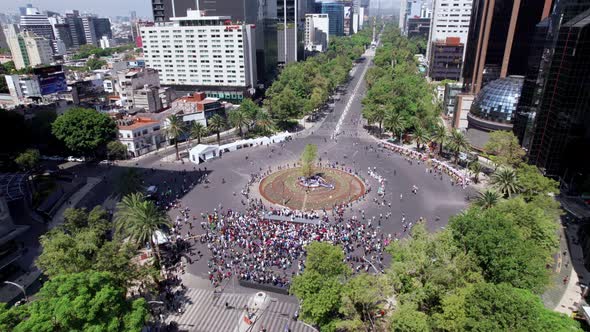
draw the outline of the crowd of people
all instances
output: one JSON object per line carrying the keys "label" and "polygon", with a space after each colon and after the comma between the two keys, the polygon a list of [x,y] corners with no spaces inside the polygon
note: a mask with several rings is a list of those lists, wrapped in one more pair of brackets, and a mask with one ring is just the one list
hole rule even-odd
{"label": "crowd of people", "polygon": [[223,213],[215,212],[206,218],[209,225],[203,239],[211,254],[208,264],[209,270],[209,280],[214,287],[221,287],[224,281],[236,275],[238,279],[260,284],[284,288],[289,286],[293,276],[305,270],[305,246],[314,241],[322,241],[342,246],[348,263],[353,271],[378,272],[383,271],[383,249],[393,239],[391,235],[385,236],[378,227],[373,227],[370,221],[368,223],[353,218],[339,222],[330,222],[326,215],[319,225],[314,224],[271,221],[263,217],[258,205],[249,209],[244,213],[229,211]]}

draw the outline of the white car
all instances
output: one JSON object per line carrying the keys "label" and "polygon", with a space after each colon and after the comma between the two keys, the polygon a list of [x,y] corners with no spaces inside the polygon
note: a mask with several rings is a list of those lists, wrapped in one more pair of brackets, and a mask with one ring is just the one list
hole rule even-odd
{"label": "white car", "polygon": [[69,156],[67,159],[67,161],[72,162],[84,162],[85,160],[85,158],[83,157],[77,157]]}
{"label": "white car", "polygon": [[103,160],[98,163],[101,165],[112,165],[113,163],[112,161],[108,160]]}

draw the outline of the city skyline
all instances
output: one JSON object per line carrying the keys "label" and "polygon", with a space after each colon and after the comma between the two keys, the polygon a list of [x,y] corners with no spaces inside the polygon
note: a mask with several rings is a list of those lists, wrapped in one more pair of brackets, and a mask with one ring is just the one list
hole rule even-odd
{"label": "city skyline", "polygon": [[30,3],[41,11],[53,11],[62,13],[68,10],[78,10],[82,13],[92,13],[101,16],[115,17],[116,16],[129,16],[131,11],[135,11],[138,17],[152,18],[151,6],[151,2],[144,0],[128,0],[123,2],[114,0],[104,0],[100,2],[85,0],[75,1],[77,0],[57,0],[53,1],[33,0],[15,0],[17,1],[5,2],[0,3],[0,12],[6,14],[14,14],[18,13],[18,7],[24,7]]}

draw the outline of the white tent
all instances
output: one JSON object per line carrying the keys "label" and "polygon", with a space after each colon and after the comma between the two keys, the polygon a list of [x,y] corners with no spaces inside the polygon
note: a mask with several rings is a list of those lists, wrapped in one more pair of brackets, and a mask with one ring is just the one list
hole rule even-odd
{"label": "white tent", "polygon": [[152,240],[155,244],[160,245],[169,242],[169,236],[159,230],[156,230],[152,236]]}
{"label": "white tent", "polygon": [[278,133],[278,134],[271,137],[270,138],[271,143],[277,143],[285,141],[287,138],[292,136],[292,134],[288,132],[281,132],[283,133]]}
{"label": "white tent", "polygon": [[235,151],[242,148],[242,145],[243,141],[239,140],[241,141],[237,141],[222,145],[219,148],[219,150],[223,152],[223,153]]}
{"label": "white tent", "polygon": [[208,160],[218,157],[220,149],[218,145],[209,145],[199,144],[191,149],[189,153],[189,158],[192,163],[199,164]]}

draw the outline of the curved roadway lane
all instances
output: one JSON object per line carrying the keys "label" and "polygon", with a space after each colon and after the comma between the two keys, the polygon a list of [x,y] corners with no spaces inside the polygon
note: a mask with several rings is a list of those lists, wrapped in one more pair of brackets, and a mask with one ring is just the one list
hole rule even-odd
{"label": "curved roadway lane", "polygon": [[[334,110],[311,128],[296,135],[293,140],[281,145],[251,148],[225,154],[220,158],[197,166],[211,171],[209,178],[211,182],[207,188],[201,185],[196,187],[182,198],[182,205],[190,207],[193,215],[203,212],[211,212],[221,204],[225,208],[242,209],[240,192],[244,187],[252,173],[257,173],[262,169],[267,170],[269,166],[274,170],[276,166],[296,162],[306,144],[316,144],[321,161],[337,162],[361,171],[360,175],[367,179],[373,190],[365,200],[357,202],[349,212],[360,217],[360,211],[364,210],[367,218],[391,213],[391,217],[381,225],[385,233],[402,232],[401,219],[403,213],[408,221],[414,221],[421,217],[427,218],[428,229],[434,230],[443,227],[449,216],[453,215],[465,207],[467,191],[457,186],[452,186],[448,177],[444,176],[443,180],[426,172],[424,166],[416,163],[411,164],[400,156],[377,148],[376,140],[367,134],[361,114],[361,101],[365,93],[364,75],[372,63],[373,53],[370,49],[364,56],[364,61],[355,66],[352,77],[339,101],[335,103]],[[184,169],[192,170],[195,165],[189,164],[161,163],[158,156],[150,156],[138,162],[140,167],[176,170]],[[375,172],[387,179],[385,200],[389,203],[377,206],[372,200],[376,195],[377,182],[367,174],[368,167],[375,168]],[[412,188],[415,184],[419,189],[416,195],[412,194]],[[171,217],[176,218],[176,211],[171,211]]]}

